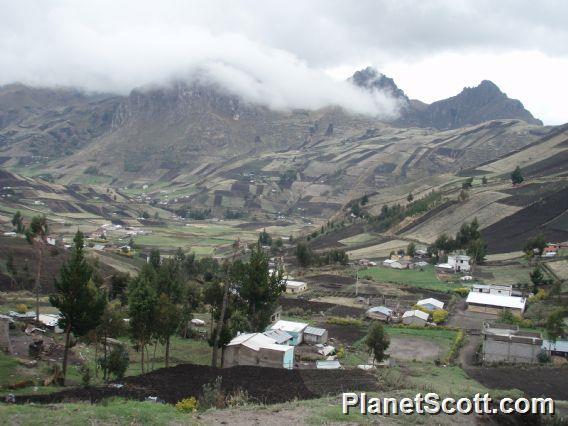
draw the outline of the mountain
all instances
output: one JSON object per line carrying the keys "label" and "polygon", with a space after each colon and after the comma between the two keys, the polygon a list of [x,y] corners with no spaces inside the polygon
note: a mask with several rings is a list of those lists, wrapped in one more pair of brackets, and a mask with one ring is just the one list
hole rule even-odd
{"label": "mountain", "polygon": [[469,88],[464,88],[460,94],[428,105],[418,100],[411,100],[396,84],[393,79],[380,73],[371,66],[363,70],[355,72],[349,80],[357,86],[371,90],[381,90],[401,101],[402,109],[400,117],[392,123],[401,127],[430,127],[440,130],[454,129],[497,119],[519,119],[531,124],[542,125],[541,121],[537,119],[526,109],[520,101],[508,98],[493,82],[484,79],[477,87]]}

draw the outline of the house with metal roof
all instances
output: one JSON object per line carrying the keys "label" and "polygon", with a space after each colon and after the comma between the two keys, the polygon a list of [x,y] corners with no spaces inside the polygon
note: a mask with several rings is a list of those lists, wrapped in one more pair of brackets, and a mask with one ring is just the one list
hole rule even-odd
{"label": "house with metal roof", "polygon": [[326,329],[309,326],[305,328],[303,335],[303,339],[306,343],[319,344],[323,344],[327,343],[328,339],[328,332]]}
{"label": "house with metal roof", "polygon": [[410,325],[425,326],[429,318],[429,314],[419,310],[410,310],[403,313],[402,320],[403,324]]}
{"label": "house with metal roof", "polygon": [[290,345],[297,345],[302,343],[304,330],[308,327],[308,323],[302,323],[284,320],[280,320],[275,323],[269,327],[269,330],[280,330],[285,332],[292,336],[292,338],[289,342]]}
{"label": "house with metal roof", "polygon": [[512,296],[513,292],[512,285],[501,285],[479,284],[473,284],[471,292],[485,293],[501,295]]}
{"label": "house with metal roof", "polygon": [[375,319],[386,322],[389,322],[391,318],[394,314],[393,310],[388,308],[385,306],[378,306],[376,307],[372,307],[366,311],[366,317],[371,319]]}
{"label": "house with metal roof", "polygon": [[500,315],[503,310],[508,309],[515,314],[522,315],[524,312],[526,303],[526,299],[521,297],[502,295],[498,294],[484,293],[470,291],[466,300],[468,311],[475,312],[488,313],[496,315]]}
{"label": "house with metal roof", "polygon": [[546,351],[550,356],[558,356],[568,358],[568,340],[558,340],[554,342],[549,340],[543,340],[542,346],[542,350]]}
{"label": "house with metal roof", "polygon": [[444,303],[434,298],[426,298],[428,299],[423,299],[418,301],[416,304],[417,305],[431,311],[440,310],[444,309]]}
{"label": "house with metal roof", "polygon": [[276,343],[276,340],[261,333],[245,333],[239,335],[232,339],[230,343],[225,346],[223,367],[230,367],[238,365],[249,365],[267,367],[292,369],[294,364],[294,347],[289,345],[283,345]]}
{"label": "house with metal roof", "polygon": [[542,350],[543,340],[540,332],[528,332],[519,330],[518,326],[503,324],[489,324],[485,323],[482,332],[483,339],[482,352],[482,362],[487,363],[503,362],[510,363],[514,363],[533,364],[538,362],[537,356]]}
{"label": "house with metal roof", "polygon": [[282,330],[268,330],[263,333],[263,334],[268,337],[274,339],[277,344],[288,344],[292,337],[290,334]]}

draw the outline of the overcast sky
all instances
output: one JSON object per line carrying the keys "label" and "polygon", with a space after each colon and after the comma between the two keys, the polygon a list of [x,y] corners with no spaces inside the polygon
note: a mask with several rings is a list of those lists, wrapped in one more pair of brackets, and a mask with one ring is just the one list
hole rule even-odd
{"label": "overcast sky", "polygon": [[564,106],[568,95],[568,1],[500,0],[377,0],[337,1],[332,0],[274,1],[158,1],[0,0],[0,85],[17,81],[38,85],[70,85],[92,90],[127,93],[134,87],[190,76],[197,69],[204,70],[231,91],[275,108],[316,108],[329,104],[339,104],[358,112],[367,112],[385,116],[396,113],[397,105],[379,93],[369,96],[343,83],[355,70],[371,65],[391,77],[410,97],[430,102],[457,94],[466,86],[473,86],[489,78],[511,97],[520,99],[531,112],[547,124],[568,123],[568,109]]}

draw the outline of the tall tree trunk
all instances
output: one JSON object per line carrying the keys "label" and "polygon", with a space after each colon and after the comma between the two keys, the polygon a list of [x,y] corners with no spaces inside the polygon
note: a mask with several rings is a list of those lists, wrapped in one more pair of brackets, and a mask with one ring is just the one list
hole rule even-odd
{"label": "tall tree trunk", "polygon": [[104,336],[104,361],[103,376],[103,380],[106,382],[108,378],[108,374],[107,355],[107,333],[105,329]]}
{"label": "tall tree trunk", "polygon": [[168,336],[166,340],[165,355],[165,367],[168,368],[169,366],[170,345],[170,336]]}
{"label": "tall tree trunk", "polygon": [[146,345],[142,344],[140,345],[141,351],[141,374],[144,374],[144,352],[145,348],[143,347]]}
{"label": "tall tree trunk", "polygon": [[62,367],[62,372],[61,385],[65,385],[66,372],[67,370],[68,355],[70,343],[70,339],[71,327],[69,324],[66,328],[65,332],[66,334],[64,351]]}
{"label": "tall tree trunk", "polygon": [[229,287],[228,283],[225,283],[224,293],[223,298],[221,311],[219,320],[217,326],[213,347],[212,358],[212,362],[211,367],[216,368],[217,366],[217,359],[218,349],[222,327],[224,323],[224,319],[226,311],[228,301],[228,297]]}
{"label": "tall tree trunk", "polygon": [[154,347],[152,362],[152,372],[155,368],[156,354],[158,344],[158,340],[156,340]]}
{"label": "tall tree trunk", "polygon": [[35,289],[36,297],[36,322],[40,323],[39,322],[39,298],[40,286],[40,282],[42,263],[42,252],[41,243],[38,243],[38,261],[36,277]]}

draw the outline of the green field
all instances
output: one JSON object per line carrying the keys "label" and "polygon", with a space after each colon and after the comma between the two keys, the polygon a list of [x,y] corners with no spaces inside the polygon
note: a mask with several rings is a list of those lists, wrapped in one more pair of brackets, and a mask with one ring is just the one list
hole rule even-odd
{"label": "green field", "polygon": [[409,269],[401,270],[382,267],[373,267],[358,271],[359,278],[365,278],[370,277],[373,281],[393,283],[408,286],[438,291],[449,291],[460,286],[459,284],[454,284],[439,280],[436,275],[434,266],[427,266],[421,269]]}

